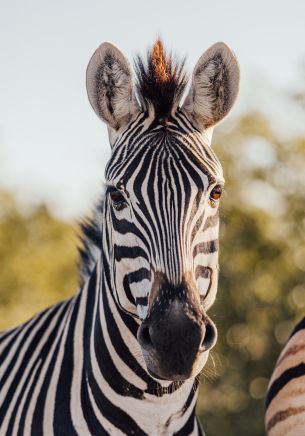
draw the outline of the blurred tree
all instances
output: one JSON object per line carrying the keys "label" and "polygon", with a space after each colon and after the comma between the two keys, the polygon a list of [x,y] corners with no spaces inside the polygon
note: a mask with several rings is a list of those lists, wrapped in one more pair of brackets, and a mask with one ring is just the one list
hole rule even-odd
{"label": "blurred tree", "polygon": [[[229,130],[223,127],[214,140],[215,149],[223,164],[227,178],[226,190],[221,207],[221,234],[220,283],[217,302],[209,312],[219,328],[219,340],[201,379],[201,384],[198,411],[207,435],[237,435],[258,436],[264,434],[264,398],[267,384],[275,361],[294,324],[305,312],[305,138],[294,138],[289,141],[283,141],[271,130],[267,121],[260,114],[252,113],[238,120]],[[19,212],[10,196],[3,194],[0,198],[0,328],[16,325],[41,309],[75,292],[77,285],[76,262],[77,258],[75,226],[54,219],[44,207],[24,215]]]}
{"label": "blurred tree", "polygon": [[75,228],[67,223],[61,222],[52,217],[44,206],[23,215],[17,208],[11,195],[4,193],[0,193],[0,329],[12,327],[30,318],[33,314],[54,303],[67,297],[75,292],[77,287],[77,279],[76,268],[77,252],[76,245],[77,241]]}

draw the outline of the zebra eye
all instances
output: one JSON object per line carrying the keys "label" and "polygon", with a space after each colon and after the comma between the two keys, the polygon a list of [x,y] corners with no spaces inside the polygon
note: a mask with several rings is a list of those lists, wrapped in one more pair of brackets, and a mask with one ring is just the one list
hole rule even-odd
{"label": "zebra eye", "polygon": [[121,210],[125,208],[127,206],[126,201],[124,197],[120,191],[115,190],[110,193],[110,197],[112,202],[112,204],[116,210]]}
{"label": "zebra eye", "polygon": [[210,194],[210,198],[212,201],[216,201],[220,199],[221,196],[223,191],[223,187],[220,185],[216,185],[212,190]]}

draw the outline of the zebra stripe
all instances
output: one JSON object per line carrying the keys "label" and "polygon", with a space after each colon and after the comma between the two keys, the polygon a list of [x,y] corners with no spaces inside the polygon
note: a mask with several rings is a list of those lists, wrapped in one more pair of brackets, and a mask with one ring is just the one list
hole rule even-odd
{"label": "zebra stripe", "polygon": [[305,317],[295,328],[291,335],[289,340],[280,355],[270,381],[266,401],[266,428],[268,435],[274,436],[281,435],[302,435],[305,431],[305,388],[303,387],[305,380]]}

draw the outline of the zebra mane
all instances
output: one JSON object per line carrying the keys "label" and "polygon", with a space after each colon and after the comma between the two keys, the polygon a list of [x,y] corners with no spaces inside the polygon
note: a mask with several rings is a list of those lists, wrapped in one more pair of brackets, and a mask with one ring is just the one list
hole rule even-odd
{"label": "zebra mane", "polygon": [[81,243],[81,247],[79,247],[79,252],[80,258],[78,264],[78,269],[80,277],[80,283],[83,284],[90,275],[95,265],[102,247],[102,215],[104,203],[104,200],[101,200],[95,209],[95,214],[92,218],[81,221],[79,226],[80,226],[81,235],[80,236]]}
{"label": "zebra mane", "polygon": [[147,54],[147,58],[145,59],[138,55],[135,60],[135,68],[137,84],[137,89],[139,100],[146,110],[153,105],[156,117],[166,119],[170,114],[173,108],[178,105],[187,83],[187,76],[184,68],[185,64],[185,59],[180,61],[174,58],[171,54],[167,54],[161,39],[157,39],[152,48]]}

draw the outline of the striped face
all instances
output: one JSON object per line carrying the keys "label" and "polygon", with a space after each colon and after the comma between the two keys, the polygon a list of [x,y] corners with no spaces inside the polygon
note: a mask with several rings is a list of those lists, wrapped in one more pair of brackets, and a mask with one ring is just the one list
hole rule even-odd
{"label": "striped face", "polygon": [[218,204],[224,182],[221,165],[210,147],[204,144],[204,137],[198,132],[186,133],[186,118],[181,113],[165,127],[159,124],[149,130],[141,119],[134,124],[114,147],[112,156],[106,170],[106,198],[107,224],[113,273],[113,282],[117,301],[123,309],[143,319],[147,316],[149,302],[154,298],[151,294],[155,282],[162,276],[170,283],[176,286],[185,281],[196,291],[203,307],[207,309],[214,303],[217,287],[218,265]]}
{"label": "striped face", "polygon": [[[148,320],[161,318],[161,327],[158,322],[158,328],[167,329],[162,320],[171,313],[175,304],[180,310],[182,319],[196,318],[195,322],[189,326],[190,335],[197,334],[194,360],[205,337],[209,335],[207,349],[214,344],[216,334],[214,326],[206,315],[206,311],[214,302],[217,289],[218,267],[218,204],[224,182],[220,163],[200,132],[187,133],[188,123],[181,111],[166,126],[154,123],[149,126],[149,119],[140,118],[131,125],[114,146],[112,156],[106,170],[106,184],[105,218],[107,233],[107,248],[112,275],[112,286],[117,303],[125,311],[151,324]],[[210,330],[210,334],[205,336],[205,328]],[[182,330],[187,330],[188,326],[181,326]],[[161,373],[156,368],[152,373]],[[179,378],[183,378],[183,373],[179,373]],[[173,336],[177,334],[174,328]],[[163,372],[170,373],[169,369]]]}
{"label": "striped face", "polygon": [[194,70],[190,91],[180,109],[179,102],[187,82],[182,63],[176,64],[173,58],[167,56],[161,41],[157,41],[145,62],[139,57],[136,64],[137,88],[133,86],[133,73],[125,56],[113,44],[103,43],[91,58],[87,71],[87,88],[90,101],[96,113],[107,123],[113,153],[106,169],[106,197],[104,211],[104,242],[103,252],[111,280],[113,294],[120,309],[140,320],[137,337],[149,372],[152,376],[169,380],[183,380],[198,374],[207,359],[208,351],[216,342],[216,328],[205,312],[215,301],[218,273],[218,205],[224,182],[221,165],[210,147],[212,127],[229,113],[238,92],[239,71],[235,56],[224,43],[215,44],[201,56]]}

